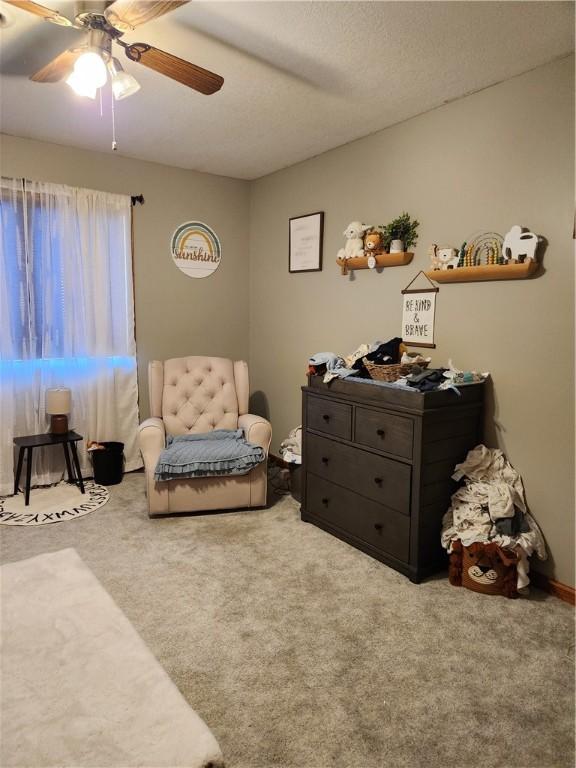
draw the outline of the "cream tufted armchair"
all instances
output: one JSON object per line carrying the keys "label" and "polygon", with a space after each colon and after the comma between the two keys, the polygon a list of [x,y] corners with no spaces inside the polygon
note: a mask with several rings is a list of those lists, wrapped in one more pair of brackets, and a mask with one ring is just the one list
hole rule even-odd
{"label": "cream tufted armchair", "polygon": [[139,430],[139,443],[145,466],[147,499],[150,517],[176,513],[265,506],[267,485],[266,460],[245,475],[224,476],[155,482],[154,472],[159,456],[165,446],[167,434],[176,435],[205,432],[215,429],[243,429],[247,440],[262,447],[267,455],[271,439],[271,425],[263,418],[248,414],[249,385],[248,368],[246,362],[214,357],[192,356],[148,363],[149,389],[151,417],[141,424]]}

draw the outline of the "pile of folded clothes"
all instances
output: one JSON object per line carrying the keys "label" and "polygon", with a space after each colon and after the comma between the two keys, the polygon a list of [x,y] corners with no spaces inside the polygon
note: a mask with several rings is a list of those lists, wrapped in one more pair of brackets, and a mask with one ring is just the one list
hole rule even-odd
{"label": "pile of folded clothes", "polygon": [[[335,378],[354,380],[369,380],[380,385],[406,388],[424,392],[445,389],[451,389],[457,392],[459,386],[485,381],[490,373],[479,373],[475,371],[462,371],[455,367],[450,359],[448,368],[427,368],[431,358],[408,352],[406,347],[399,337],[395,337],[386,342],[378,341],[362,344],[352,353],[344,357],[331,352],[319,352],[310,357],[308,363],[308,374],[323,376],[324,383],[329,383]],[[412,372],[392,382],[373,381],[365,362],[381,366],[403,364],[411,364]]]}
{"label": "pile of folded clothes", "polygon": [[475,371],[461,371],[454,366],[451,360],[449,360],[449,367],[445,368],[429,369],[418,372],[418,371],[401,378],[393,383],[397,386],[414,388],[421,392],[425,392],[446,389],[451,389],[458,392],[458,387],[469,384],[479,383],[485,381],[489,376],[488,372],[479,373]]}
{"label": "pile of folded clothes", "polygon": [[317,353],[310,358],[308,371],[313,374],[322,375],[325,383],[329,383],[333,378],[346,378],[350,376],[367,379],[371,378],[364,364],[364,359],[376,365],[398,364],[407,350],[401,339],[396,337],[386,342],[378,341],[362,344],[353,352],[344,358],[332,352],[323,352]]}

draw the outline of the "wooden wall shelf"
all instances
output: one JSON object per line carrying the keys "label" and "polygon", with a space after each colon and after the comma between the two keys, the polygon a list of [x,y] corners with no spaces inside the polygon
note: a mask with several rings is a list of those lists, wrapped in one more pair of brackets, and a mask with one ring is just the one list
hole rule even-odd
{"label": "wooden wall shelf", "polygon": [[539,266],[538,262],[529,260],[528,262],[522,263],[503,265],[481,265],[469,267],[461,267],[448,270],[430,270],[425,273],[428,278],[438,283],[485,281],[523,279],[531,277],[537,270]]}
{"label": "wooden wall shelf", "polygon": [[[376,260],[376,265],[374,269],[381,267],[400,266],[409,264],[412,260],[414,256],[414,252],[404,252],[400,253],[385,253],[373,254]],[[341,273],[344,275],[353,270],[365,269],[369,269],[367,256],[346,259],[337,258],[336,262],[341,268]]]}

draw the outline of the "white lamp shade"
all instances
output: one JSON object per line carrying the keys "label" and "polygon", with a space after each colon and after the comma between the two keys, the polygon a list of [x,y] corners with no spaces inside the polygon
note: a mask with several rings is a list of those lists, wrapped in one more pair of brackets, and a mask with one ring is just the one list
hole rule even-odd
{"label": "white lamp shade", "polygon": [[46,413],[50,415],[58,415],[69,414],[71,409],[71,390],[67,388],[54,388],[46,390],[45,407]]}
{"label": "white lamp shade", "polygon": [[116,100],[121,100],[137,92],[141,86],[134,77],[125,71],[120,71],[112,78],[112,89]]}
{"label": "white lamp shade", "polygon": [[99,50],[95,49],[86,51],[79,56],[76,61],[72,72],[68,77],[66,81],[69,86],[79,95],[95,99],[97,89],[103,86],[107,80],[107,74],[106,65]]}
{"label": "white lamp shade", "polygon": [[111,77],[111,84],[114,97],[117,101],[125,98],[135,93],[140,89],[140,85],[136,79],[131,75],[123,70],[122,66],[117,58],[112,58],[107,62],[107,67]]}
{"label": "white lamp shade", "polygon": [[78,96],[85,96],[92,99],[96,98],[97,89],[89,82],[87,82],[74,70],[69,76],[66,81]]}
{"label": "white lamp shade", "polygon": [[86,82],[90,84],[92,88],[98,88],[103,86],[107,80],[106,66],[100,54],[93,50],[89,50],[81,54],[74,64],[74,72]]}

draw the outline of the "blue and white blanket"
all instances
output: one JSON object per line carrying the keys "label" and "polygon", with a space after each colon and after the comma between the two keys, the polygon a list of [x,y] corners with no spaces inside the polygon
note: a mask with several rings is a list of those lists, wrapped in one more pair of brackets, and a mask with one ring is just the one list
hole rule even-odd
{"label": "blue and white blanket", "polygon": [[259,446],[250,443],[245,439],[243,429],[236,430],[214,430],[208,433],[198,433],[167,437],[167,445],[160,455],[155,471],[155,481],[161,481],[198,477],[208,477],[222,475],[244,475],[265,459],[264,450]]}

